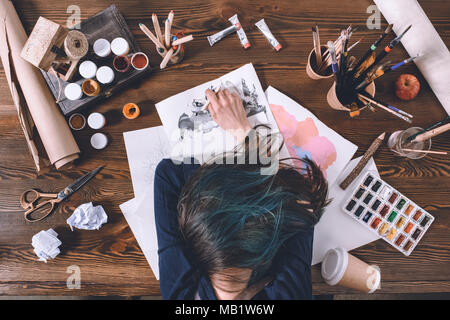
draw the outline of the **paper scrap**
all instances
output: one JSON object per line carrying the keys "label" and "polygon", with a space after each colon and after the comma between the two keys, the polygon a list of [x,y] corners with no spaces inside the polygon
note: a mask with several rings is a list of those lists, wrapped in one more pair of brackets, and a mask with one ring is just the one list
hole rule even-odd
{"label": "paper scrap", "polygon": [[63,243],[57,238],[58,234],[52,229],[46,231],[44,230],[33,236],[32,241],[32,246],[34,247],[34,251],[39,258],[39,261],[42,261],[46,263],[48,259],[53,259],[60,253],[59,246]]}
{"label": "paper scrap", "polygon": [[76,208],[73,214],[67,219],[67,223],[73,232],[73,226],[79,229],[90,230],[99,230],[102,225],[107,222],[107,216],[105,211],[101,205],[94,207],[92,202],[83,204]]}

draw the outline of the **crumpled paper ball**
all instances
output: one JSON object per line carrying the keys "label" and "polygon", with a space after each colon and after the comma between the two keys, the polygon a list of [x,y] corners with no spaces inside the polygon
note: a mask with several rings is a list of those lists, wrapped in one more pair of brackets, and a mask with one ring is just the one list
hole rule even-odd
{"label": "crumpled paper ball", "polygon": [[60,253],[59,246],[63,243],[57,238],[58,234],[52,229],[46,230],[41,231],[32,237],[32,246],[34,247],[34,251],[39,258],[39,261],[42,261],[46,263],[48,259],[53,259]]}
{"label": "crumpled paper ball", "polygon": [[76,208],[72,215],[67,219],[67,223],[73,232],[73,226],[79,229],[90,230],[99,230],[102,225],[107,222],[107,216],[105,211],[101,205],[97,206],[93,206],[92,202],[83,204]]}

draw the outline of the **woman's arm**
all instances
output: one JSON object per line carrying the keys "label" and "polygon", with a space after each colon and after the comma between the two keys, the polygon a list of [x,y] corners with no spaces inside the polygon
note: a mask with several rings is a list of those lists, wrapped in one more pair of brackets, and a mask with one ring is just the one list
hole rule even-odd
{"label": "woman's arm", "polygon": [[196,291],[195,282],[190,282],[192,275],[197,271],[193,268],[188,254],[185,249],[181,233],[179,229],[177,205],[180,194],[185,182],[189,177],[199,166],[183,164],[177,165],[173,163],[170,159],[165,159],[160,162],[155,172],[154,191],[155,220],[156,224],[158,243],[158,249],[161,293],[164,299],[192,299]]}
{"label": "woman's arm", "polygon": [[281,248],[273,260],[272,268],[274,275],[274,280],[264,289],[268,299],[277,299],[284,300],[293,299],[297,300],[302,299],[312,299],[312,291],[311,268],[314,230],[312,227],[310,230],[300,232],[287,241]]}

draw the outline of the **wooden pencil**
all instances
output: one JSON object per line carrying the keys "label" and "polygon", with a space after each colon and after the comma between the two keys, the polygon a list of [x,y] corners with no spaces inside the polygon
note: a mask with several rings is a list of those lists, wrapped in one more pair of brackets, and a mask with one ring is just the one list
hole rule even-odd
{"label": "wooden pencil", "polygon": [[191,35],[187,36],[186,36],[182,38],[175,40],[172,44],[172,46],[176,46],[187,42],[193,40],[193,36]]}
{"label": "wooden pencil", "polygon": [[170,48],[171,41],[170,38],[170,33],[171,29],[170,24],[170,20],[168,19],[166,19],[165,24],[165,44],[166,48]]}
{"label": "wooden pencil", "polygon": [[359,162],[356,166],[350,173],[341,183],[339,186],[344,190],[346,190],[349,185],[353,182],[362,171],[367,164],[370,159],[381,145],[385,137],[385,132],[384,132],[374,140],[369,148],[365,153]]}
{"label": "wooden pencil", "polygon": [[144,24],[140,23],[139,26],[142,31],[147,35],[158,48],[165,51],[164,45],[160,42],[157,38]]}
{"label": "wooden pencil", "polygon": [[174,49],[172,48],[170,48],[165,55],[160,65],[160,68],[163,69],[167,66],[168,63],[174,52]]}
{"label": "wooden pencil", "polygon": [[156,14],[154,12],[152,15],[152,19],[155,31],[157,37],[161,44],[164,40],[163,39],[162,33],[161,31],[159,22]]}

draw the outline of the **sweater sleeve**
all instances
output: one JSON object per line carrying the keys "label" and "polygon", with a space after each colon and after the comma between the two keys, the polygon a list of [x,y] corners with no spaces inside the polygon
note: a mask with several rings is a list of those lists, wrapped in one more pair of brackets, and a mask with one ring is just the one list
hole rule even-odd
{"label": "sweater sleeve", "polygon": [[165,159],[160,162],[155,172],[154,191],[155,220],[157,233],[160,277],[160,285],[161,293],[164,299],[189,299],[193,298],[196,283],[191,281],[192,277],[196,270],[192,266],[188,253],[185,248],[182,236],[179,227],[177,206],[179,197],[185,182],[189,177],[198,167],[198,165],[175,164],[169,159]]}
{"label": "sweater sleeve", "polygon": [[300,232],[287,241],[279,250],[273,261],[272,269],[274,276],[274,280],[268,285],[264,289],[266,297],[270,299],[289,300],[287,299],[303,300],[312,298],[312,290],[311,269],[314,228],[312,228],[309,230]]}

